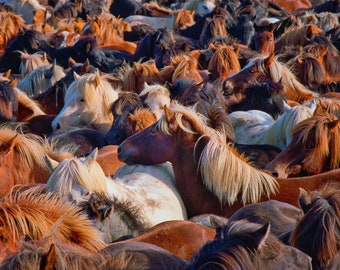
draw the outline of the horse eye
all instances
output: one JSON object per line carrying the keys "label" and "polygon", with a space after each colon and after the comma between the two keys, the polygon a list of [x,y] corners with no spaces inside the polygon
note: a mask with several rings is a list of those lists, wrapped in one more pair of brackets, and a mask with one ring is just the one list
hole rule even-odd
{"label": "horse eye", "polygon": [[248,71],[251,73],[255,73],[255,70],[251,69]]}

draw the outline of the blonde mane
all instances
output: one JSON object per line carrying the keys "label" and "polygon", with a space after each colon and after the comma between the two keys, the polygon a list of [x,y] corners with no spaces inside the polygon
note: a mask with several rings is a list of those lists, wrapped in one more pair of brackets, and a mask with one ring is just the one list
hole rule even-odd
{"label": "blonde mane", "polygon": [[48,60],[47,59],[46,53],[37,52],[33,54],[29,54],[25,52],[20,52],[21,54],[21,61],[19,69],[20,74],[22,78],[29,74],[31,72],[36,69],[40,66],[45,64],[49,64]]}
{"label": "blonde mane", "polygon": [[[80,212],[78,208],[65,201],[58,199],[58,197],[50,193],[41,193],[41,187],[36,187],[22,191],[18,190],[11,193],[0,201],[0,216],[1,224],[13,235],[14,242],[18,241],[20,237],[27,235],[34,239],[38,240],[53,233],[57,233],[58,239],[67,243],[75,243],[92,252],[98,251],[105,247],[105,243],[101,239],[99,232],[93,226],[86,216]],[[54,226],[57,226],[57,232],[55,232]]]}
{"label": "blonde mane", "polygon": [[[199,134],[200,138],[196,141],[196,145],[202,139],[209,139],[200,156],[198,169],[202,176],[202,180],[208,190],[214,193],[221,203],[226,202],[231,205],[237,201],[239,194],[244,204],[251,202],[252,203],[258,202],[261,196],[265,195],[269,197],[271,193],[275,193],[277,189],[277,184],[274,178],[262,171],[256,169],[247,163],[246,159],[235,151],[231,145],[226,143],[226,136],[220,132],[210,128],[206,124],[206,119],[196,113],[193,109],[187,108],[176,103],[171,109],[175,114],[177,123],[183,131],[194,134]],[[159,122],[158,126],[165,134],[171,134],[169,130],[168,124],[163,116]],[[194,130],[185,126],[183,120],[189,121]]]}
{"label": "blonde mane", "polygon": [[144,87],[143,91],[138,95],[141,96],[146,95],[150,97],[152,96],[156,96],[160,95],[165,96],[170,98],[170,91],[164,86],[157,84],[149,85],[146,83],[145,82]]}
{"label": "blonde mane", "polygon": [[[38,67],[34,70],[27,74],[27,76],[22,79],[17,85],[18,88],[24,92],[30,97],[44,92],[48,88],[50,87],[66,75],[63,68],[56,64],[43,64]],[[49,75],[47,80],[46,75]]]}
{"label": "blonde mane", "polygon": [[[95,192],[108,195],[108,187],[106,181],[106,177],[100,165],[96,162],[86,165],[83,160],[76,157],[63,160],[59,165],[52,173],[47,182],[46,186],[46,190],[58,194],[58,196],[62,198],[66,198],[71,191],[74,183],[78,184],[91,193]],[[87,166],[91,166],[91,168],[87,168]]]}

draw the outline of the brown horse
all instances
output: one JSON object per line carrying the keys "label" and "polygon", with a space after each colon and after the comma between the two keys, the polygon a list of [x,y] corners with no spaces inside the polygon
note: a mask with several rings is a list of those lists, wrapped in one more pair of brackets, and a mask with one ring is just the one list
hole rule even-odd
{"label": "brown horse", "polygon": [[253,36],[251,45],[249,46],[253,45],[253,49],[259,53],[263,55],[269,55],[273,53],[274,53],[275,45],[274,29],[274,25],[273,23],[269,23],[265,20],[259,24],[254,23],[255,32],[254,36]]}
{"label": "brown horse", "polygon": [[313,175],[340,167],[340,150],[337,142],[340,140],[340,127],[338,118],[335,116],[326,112],[323,112],[321,107],[317,106],[313,116],[299,123],[292,131],[292,140],[289,145],[270,162],[265,168],[274,172],[281,178],[301,176]]}
{"label": "brown horse", "polygon": [[38,186],[30,188],[14,190],[0,201],[0,233],[2,241],[0,243],[0,260],[10,253],[19,251],[21,243],[21,239],[26,235],[34,240],[39,240],[49,235],[53,235],[61,241],[69,244],[78,245],[89,251],[98,251],[106,246],[100,236],[99,232],[93,227],[91,223],[84,214],[80,213],[76,207],[64,201],[59,200],[55,195],[42,193],[42,188]]}
{"label": "brown horse", "polygon": [[178,188],[188,212],[188,217],[206,213],[211,213],[229,217],[244,204],[257,202],[263,200],[273,199],[297,205],[298,197],[298,188],[302,187],[308,190],[316,189],[332,177],[339,182],[339,171],[315,177],[285,179],[279,178],[275,179],[264,172],[256,169],[248,164],[226,141],[225,136],[208,127],[204,122],[194,111],[179,105],[175,105],[170,109],[165,107],[165,114],[158,122],[138,133],[126,139],[118,148],[118,158],[128,164],[138,163],[145,164],[155,164],[170,161],[174,170]]}
{"label": "brown horse", "polygon": [[0,188],[0,196],[4,196],[15,184],[23,184],[46,183],[50,174],[48,169],[44,160],[44,155],[48,155],[54,159],[61,160],[67,156],[73,156],[72,154],[62,150],[55,150],[52,144],[43,143],[43,141],[37,136],[30,134],[21,134],[16,131],[9,128],[3,128],[0,129],[0,173],[1,177]]}
{"label": "brown horse", "polygon": [[307,88],[299,82],[294,74],[283,63],[279,62],[273,54],[266,56],[261,56],[255,57],[249,60],[249,63],[238,72],[226,78],[223,82],[223,92],[230,93],[232,97],[242,94],[248,85],[256,81],[270,80],[276,82],[281,82],[284,87],[284,94],[287,99],[302,102],[318,96],[319,94],[312,91]]}
{"label": "brown horse", "polygon": [[313,269],[329,269],[328,267],[339,257],[340,221],[340,192],[339,185],[329,184],[319,189],[309,193],[302,189],[300,191],[299,204],[304,213],[304,215],[290,235],[289,242],[295,247],[312,257]]}
{"label": "brown horse", "polygon": [[177,256],[182,259],[189,260],[194,253],[198,252],[199,248],[205,243],[210,240],[213,240],[216,234],[214,229],[189,221],[183,220],[173,220],[169,221],[166,221],[159,224],[144,232],[136,237],[125,240],[125,242],[143,242],[153,244],[165,249],[169,251]]}

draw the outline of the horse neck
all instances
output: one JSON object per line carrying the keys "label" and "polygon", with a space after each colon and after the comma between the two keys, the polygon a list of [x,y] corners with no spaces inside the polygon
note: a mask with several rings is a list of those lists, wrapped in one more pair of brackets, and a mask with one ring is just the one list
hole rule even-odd
{"label": "horse neck", "polygon": [[[236,203],[232,206],[228,207],[224,206],[218,199],[218,198],[209,191],[204,184],[200,171],[198,168],[200,151],[198,151],[199,143],[196,148],[194,144],[189,147],[185,146],[179,140],[179,144],[176,148],[176,150],[172,160],[169,160],[172,164],[176,180],[176,185],[185,205],[188,214],[188,218],[192,217],[196,215],[211,213],[217,215],[230,217],[234,211],[239,208],[238,203]],[[194,159],[194,153],[199,156]]]}

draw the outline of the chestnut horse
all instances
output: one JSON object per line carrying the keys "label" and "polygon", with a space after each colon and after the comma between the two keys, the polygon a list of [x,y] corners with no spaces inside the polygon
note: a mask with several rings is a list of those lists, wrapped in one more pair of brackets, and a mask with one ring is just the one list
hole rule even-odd
{"label": "chestnut horse", "polygon": [[93,226],[84,214],[80,213],[79,209],[69,203],[60,200],[55,196],[50,193],[46,194],[42,192],[42,187],[37,186],[35,187],[14,190],[0,201],[0,235],[2,240],[0,243],[0,262],[7,254],[19,251],[22,242],[20,240],[27,236],[35,240],[39,240],[49,235],[53,235],[63,242],[69,244],[78,245],[89,251],[98,251],[106,246],[101,239],[99,232]]}
{"label": "chestnut horse", "polygon": [[340,156],[338,142],[340,139],[340,127],[338,118],[331,114],[322,111],[321,107],[317,106],[313,116],[302,121],[295,126],[292,131],[292,140],[286,148],[267,165],[266,169],[275,172],[278,176],[283,178],[318,174],[330,170],[340,168]]}
{"label": "chestnut horse", "polygon": [[200,214],[211,213],[228,217],[246,203],[253,203],[262,200],[274,199],[296,205],[298,200],[298,188],[302,187],[308,190],[316,189],[332,177],[339,182],[337,172],[317,177],[285,179],[279,178],[275,179],[266,173],[256,169],[250,165],[226,143],[225,136],[208,127],[204,122],[194,111],[179,105],[174,105],[173,108],[165,108],[164,116],[159,121],[140,132],[126,139],[118,148],[118,158],[128,164],[140,163],[145,164],[155,164],[170,161],[174,170],[178,188],[188,212],[189,217]]}
{"label": "chestnut horse", "polygon": [[284,96],[288,99],[300,102],[306,101],[318,96],[319,94],[312,91],[307,88],[299,82],[294,74],[282,63],[277,60],[273,54],[266,56],[261,56],[255,57],[249,60],[249,63],[238,72],[226,78],[223,82],[223,91],[228,93],[232,92],[233,96],[243,94],[246,86],[256,81],[267,80],[271,80],[275,82],[281,82],[284,87]]}

